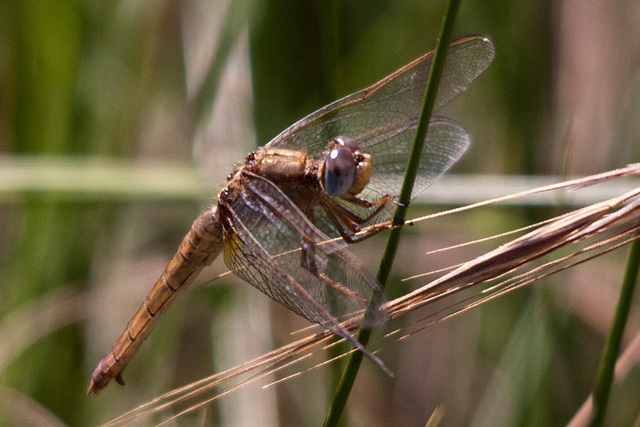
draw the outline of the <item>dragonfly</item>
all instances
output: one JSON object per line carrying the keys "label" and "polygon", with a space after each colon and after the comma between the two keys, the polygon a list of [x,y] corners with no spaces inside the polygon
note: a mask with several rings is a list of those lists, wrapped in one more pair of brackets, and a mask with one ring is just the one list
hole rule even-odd
{"label": "dragonfly", "polygon": [[[380,327],[386,320],[384,293],[376,278],[359,259],[348,250],[348,245],[361,241],[385,229],[369,226],[385,223],[393,213],[416,128],[433,55],[429,52],[371,86],[331,103],[293,124],[264,146],[249,154],[233,171],[209,210],[197,217],[164,271],[109,352],[101,359],[92,374],[87,394],[101,392],[112,379],[123,385],[122,371],[154,327],[160,317],[189,286],[202,270],[223,252],[226,265],[232,272],[274,300],[301,316],[344,338],[386,372],[392,374],[378,358],[363,347],[340,323],[343,319],[365,312],[363,327]],[[495,55],[494,44],[484,36],[466,36],[451,43],[434,108],[435,112],[448,103],[489,67]],[[418,195],[458,161],[470,144],[470,137],[462,126],[449,118],[432,116],[412,196]]]}

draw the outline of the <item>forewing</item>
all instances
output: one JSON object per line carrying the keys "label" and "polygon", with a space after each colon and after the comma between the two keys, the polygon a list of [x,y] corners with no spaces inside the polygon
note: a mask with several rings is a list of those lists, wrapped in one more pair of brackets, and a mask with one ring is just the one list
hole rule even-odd
{"label": "forewing", "polygon": [[[266,147],[278,147],[304,151],[312,157],[319,159],[332,137],[343,135],[356,139],[362,148],[376,146],[394,135],[397,129],[405,129],[418,119],[433,56],[433,51],[419,58],[375,84],[332,103],[302,119],[281,133],[269,143]],[[450,47],[434,108],[435,112],[462,91],[489,66],[495,54],[493,43],[488,38],[477,36],[469,36],[453,42]]]}
{"label": "forewing", "polygon": [[[229,268],[236,274],[278,302],[311,321],[333,330],[338,320],[365,309],[369,301],[373,301],[372,310],[379,315],[373,317],[372,323],[380,323],[384,316],[380,311],[380,306],[384,301],[383,293],[374,276],[356,257],[347,250],[343,240],[330,241],[279,188],[270,181],[247,172],[242,179],[243,191],[225,203],[225,208],[233,219],[233,226],[225,229],[225,260]],[[302,268],[303,248],[307,263],[313,263],[313,268]],[[337,286],[332,286],[319,275],[324,276]],[[319,273],[312,273],[314,269]]]}

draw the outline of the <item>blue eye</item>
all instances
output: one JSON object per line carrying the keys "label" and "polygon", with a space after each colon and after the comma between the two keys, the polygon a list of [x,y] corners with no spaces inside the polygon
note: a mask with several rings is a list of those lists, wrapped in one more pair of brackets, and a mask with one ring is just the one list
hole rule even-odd
{"label": "blue eye", "polygon": [[353,152],[359,151],[360,149],[358,145],[355,140],[349,137],[345,136],[339,136],[334,138],[335,143],[339,144],[338,145],[346,148]]}
{"label": "blue eye", "polygon": [[356,166],[353,153],[347,148],[341,146],[330,151],[325,161],[324,176],[324,186],[325,190],[329,195],[336,196],[340,196],[346,193],[352,186],[354,179],[356,170]]}

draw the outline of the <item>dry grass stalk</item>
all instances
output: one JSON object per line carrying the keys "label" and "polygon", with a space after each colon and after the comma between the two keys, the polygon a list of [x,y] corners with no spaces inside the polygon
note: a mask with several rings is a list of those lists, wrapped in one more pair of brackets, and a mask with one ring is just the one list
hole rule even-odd
{"label": "dry grass stalk", "polygon": [[[480,304],[535,281],[607,253],[629,243],[638,237],[634,234],[640,229],[640,187],[620,196],[573,211],[543,223],[540,227],[460,266],[452,271],[410,293],[387,303],[386,307],[391,318],[395,319],[447,297],[451,297],[490,281],[502,279],[501,282],[476,290],[472,295],[455,302],[404,327],[386,334],[385,341],[404,332],[397,340],[404,339],[440,321],[463,312]],[[323,330],[265,354],[257,358],[165,394],[111,421],[108,425],[127,424],[172,408],[178,404],[183,409],[163,422],[167,422],[203,406],[240,388],[276,372],[289,368],[318,351],[333,336],[329,331]],[[543,191],[591,185],[621,177],[640,174],[640,163],[609,172],[569,181],[448,211],[456,212]],[[348,330],[355,330],[362,319],[360,313],[342,323]],[[297,376],[302,372],[329,363],[325,362],[305,369],[298,367],[296,371],[278,382]],[[534,265],[534,261],[551,254],[558,257],[542,264]],[[558,250],[570,247],[570,252],[561,256]]]}

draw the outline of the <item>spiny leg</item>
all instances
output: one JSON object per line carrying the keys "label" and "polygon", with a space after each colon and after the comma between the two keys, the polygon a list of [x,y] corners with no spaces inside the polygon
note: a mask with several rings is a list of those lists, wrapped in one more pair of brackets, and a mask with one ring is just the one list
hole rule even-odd
{"label": "spiny leg", "polygon": [[[352,223],[357,224],[363,224],[369,221],[380,213],[389,203],[393,202],[393,197],[389,195],[386,195],[372,202],[357,197],[341,198],[341,200],[362,208],[369,209],[375,206],[379,206],[375,210],[364,217],[362,217],[347,209],[343,206],[334,202],[331,198],[327,197],[322,201],[322,204],[330,206],[337,213],[343,214],[340,216],[349,218]],[[355,226],[351,227],[346,223],[350,230],[354,232]]]}
{"label": "spiny leg", "polygon": [[346,209],[342,206],[335,204],[335,206],[343,211],[346,215],[350,216],[353,221],[359,224],[366,223],[380,213],[387,205],[393,201],[393,197],[388,194],[373,202],[371,202],[357,197],[345,198],[341,199],[356,206],[357,206],[369,209],[375,206],[379,206],[371,213],[365,217],[361,217]]}
{"label": "spiny leg", "polygon": [[[351,244],[359,242],[375,235],[388,228],[387,227],[373,228],[362,234],[358,234],[361,230],[358,224],[362,224],[368,221],[377,215],[391,200],[390,196],[386,196],[378,200],[384,200],[376,210],[372,214],[365,218],[360,217],[341,206],[328,199],[321,205],[329,219],[334,225],[340,235],[346,243]],[[375,205],[379,201],[372,203],[362,200],[371,206]],[[352,233],[354,234],[349,234],[347,230]]]}

